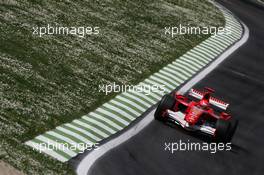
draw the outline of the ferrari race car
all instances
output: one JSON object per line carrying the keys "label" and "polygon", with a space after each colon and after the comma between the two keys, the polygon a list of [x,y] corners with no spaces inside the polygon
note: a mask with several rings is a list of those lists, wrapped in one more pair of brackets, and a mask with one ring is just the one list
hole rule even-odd
{"label": "ferrari race car", "polygon": [[181,126],[185,129],[189,131],[194,131],[203,133],[212,137],[215,141],[220,142],[230,142],[234,134],[238,124],[238,120],[231,117],[226,111],[229,104],[224,102],[223,101],[211,96],[212,93],[214,93],[214,90],[206,87],[205,89],[201,91],[193,89],[189,90],[189,96],[182,95],[177,92],[173,95],[168,94],[163,97],[158,106],[156,110],[154,115],[155,119],[165,122],[171,122]]}

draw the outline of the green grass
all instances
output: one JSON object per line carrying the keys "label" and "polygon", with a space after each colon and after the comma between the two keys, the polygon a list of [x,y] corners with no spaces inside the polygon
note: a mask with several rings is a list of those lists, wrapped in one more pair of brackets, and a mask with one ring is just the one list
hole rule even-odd
{"label": "green grass", "polygon": [[[60,163],[48,156],[36,152],[22,143],[59,125],[68,122],[85,114],[112,98],[115,94],[105,95],[99,92],[98,86],[115,82],[119,84],[135,84],[141,81],[208,37],[199,35],[191,35],[177,36],[173,38],[164,35],[164,27],[190,24],[196,26],[224,26],[223,17],[215,7],[205,0],[197,2],[190,0],[150,0],[118,1],[114,0],[102,1],[91,0],[87,1],[77,0],[73,1],[37,0],[7,0],[0,2],[0,95],[1,102],[0,115],[0,158],[27,174],[69,174],[73,173],[67,164]],[[34,26],[44,26],[48,24],[66,26],[100,26],[100,34],[96,36],[88,36],[84,39],[73,36],[67,36],[59,35],[39,37],[32,35]]]}

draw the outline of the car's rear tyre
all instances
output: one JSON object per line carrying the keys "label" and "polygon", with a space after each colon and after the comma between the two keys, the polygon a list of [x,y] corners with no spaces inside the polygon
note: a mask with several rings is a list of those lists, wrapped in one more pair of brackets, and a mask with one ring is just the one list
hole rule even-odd
{"label": "car's rear tyre", "polygon": [[168,95],[163,96],[160,102],[161,103],[159,103],[154,115],[155,119],[162,121],[165,121],[166,120],[164,116],[162,116],[163,112],[168,109],[171,109],[172,110],[175,104],[176,100],[171,95],[167,94]]}
{"label": "car's rear tyre", "polygon": [[236,130],[238,125],[238,120],[236,119],[231,119],[230,124],[230,125],[227,137],[227,142],[231,142],[231,141]]}
{"label": "car's rear tyre", "polygon": [[216,132],[215,137],[217,142],[225,142],[225,144],[228,140],[228,136],[230,129],[230,124],[229,122],[225,120],[219,119],[218,121],[217,119],[216,126]]}

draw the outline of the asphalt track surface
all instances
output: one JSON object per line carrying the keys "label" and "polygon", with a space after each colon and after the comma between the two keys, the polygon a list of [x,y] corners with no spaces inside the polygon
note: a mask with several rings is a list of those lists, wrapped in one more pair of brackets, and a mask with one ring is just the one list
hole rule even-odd
{"label": "asphalt track surface", "polygon": [[207,86],[215,88],[217,96],[224,97],[224,99],[230,103],[230,113],[241,121],[233,139],[233,147],[232,151],[223,151],[213,154],[207,151],[192,151],[188,152],[180,151],[173,153],[164,150],[164,142],[179,142],[179,140],[194,142],[200,142],[207,141],[203,137],[195,136],[184,131],[178,127],[170,127],[157,121],[152,122],[136,136],[107,153],[97,161],[91,169],[89,174],[96,175],[135,175],[159,175],[164,174],[168,175],[183,174],[228,174],[232,175],[243,174],[249,174],[254,175],[263,174],[264,170],[263,161],[264,163],[264,58],[264,9],[255,6],[243,1],[232,0],[228,1],[218,1],[241,19],[250,28],[250,36],[248,42],[240,48],[204,79],[195,86],[195,88],[201,88]]}

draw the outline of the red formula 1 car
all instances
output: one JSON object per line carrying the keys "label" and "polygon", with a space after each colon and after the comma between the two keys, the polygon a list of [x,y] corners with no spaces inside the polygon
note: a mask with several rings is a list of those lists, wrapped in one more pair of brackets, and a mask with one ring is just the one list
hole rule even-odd
{"label": "red formula 1 car", "polygon": [[230,105],[210,95],[215,91],[210,88],[206,88],[202,91],[191,89],[188,97],[180,94],[176,92],[174,96],[168,94],[163,97],[158,106],[155,113],[154,117],[158,120],[167,122],[168,121],[172,122],[181,126],[185,129],[191,131],[196,131],[204,133],[212,137],[217,141],[222,142],[230,142],[233,136],[238,124],[238,120],[232,118],[230,114],[226,113],[226,109]]}

